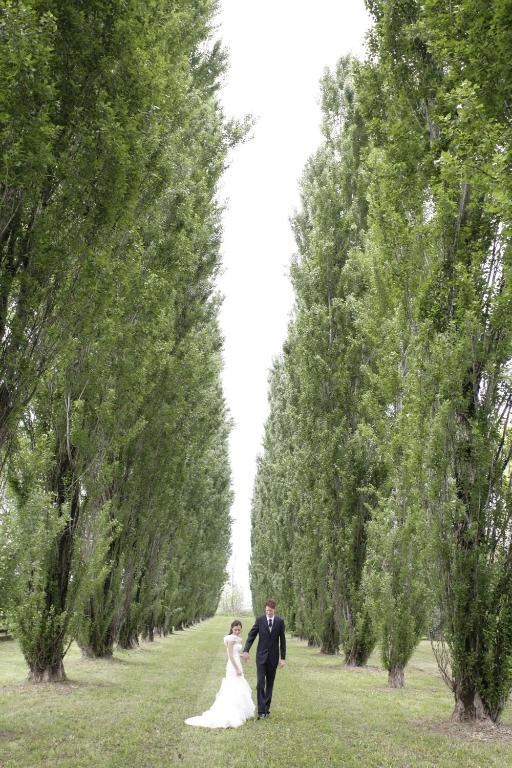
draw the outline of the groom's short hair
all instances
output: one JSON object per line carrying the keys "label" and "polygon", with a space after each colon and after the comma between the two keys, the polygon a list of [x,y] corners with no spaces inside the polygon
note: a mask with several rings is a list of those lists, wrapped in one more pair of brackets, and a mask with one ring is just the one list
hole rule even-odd
{"label": "groom's short hair", "polygon": [[274,610],[275,610],[276,606],[276,601],[272,599],[268,599],[265,604],[265,606],[267,606]]}

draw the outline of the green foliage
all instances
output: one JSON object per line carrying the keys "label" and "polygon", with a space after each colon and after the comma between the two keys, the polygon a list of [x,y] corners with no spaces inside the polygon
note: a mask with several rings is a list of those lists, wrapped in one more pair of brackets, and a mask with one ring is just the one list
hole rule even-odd
{"label": "green foliage", "polygon": [[[488,65],[490,30],[495,30],[499,50],[510,32],[500,26],[507,3],[492,5],[470,1],[455,4],[379,2],[370,4],[376,23],[371,42],[374,59],[361,69],[360,92],[373,143],[378,149],[376,171],[379,182],[370,205],[370,227],[367,246],[374,260],[375,294],[382,303],[380,318],[387,318],[398,345],[395,352],[385,324],[383,345],[395,370],[391,433],[395,439],[390,457],[397,471],[390,490],[392,503],[384,500],[381,515],[391,523],[408,510],[404,533],[410,529],[410,543],[425,541],[431,563],[413,545],[413,561],[421,567],[428,565],[428,582],[435,590],[451,657],[448,679],[455,696],[455,716],[461,719],[488,717],[496,722],[512,687],[510,675],[511,644],[508,628],[512,619],[508,602],[510,529],[509,481],[511,384],[510,247],[510,175],[503,171],[503,157],[509,153],[510,123],[504,93],[511,78],[508,57],[492,56],[493,66]],[[399,549],[391,567],[389,558],[383,572],[391,577],[402,560],[402,537],[391,534]],[[388,536],[380,534],[378,517],[375,523],[375,549],[385,553]],[[390,367],[377,363],[380,376]]]}
{"label": "green foliage", "polygon": [[498,720],[512,688],[511,525],[510,464],[512,450],[511,179],[510,63],[505,51],[510,39],[510,3],[373,0],[367,5],[374,18],[367,61],[357,66],[342,59],[335,75],[327,75],[322,84],[324,142],[308,163],[302,184],[302,207],[293,224],[299,253],[291,269],[297,304],[282,357],[271,376],[270,413],[254,491],[251,576],[255,609],[269,590],[277,596],[297,633],[319,644],[325,612],[333,606],[347,663],[364,663],[379,633],[382,656],[393,684],[403,684],[403,670],[433,615],[440,617],[450,662],[442,671],[454,694],[456,718]]}
{"label": "green foliage", "polygon": [[[302,183],[302,207],[293,224],[299,254],[291,270],[297,303],[283,358],[274,370],[270,398],[271,412],[264,440],[265,454],[259,466],[254,498],[252,575],[254,605],[263,599],[263,583],[258,583],[258,573],[264,573],[268,559],[263,559],[259,550],[268,550],[268,540],[275,538],[271,588],[298,633],[313,643],[323,643],[323,620],[332,608],[348,664],[364,664],[375,643],[362,582],[366,552],[369,511],[381,471],[379,457],[365,439],[363,390],[366,351],[356,332],[358,308],[367,289],[367,279],[361,266],[360,251],[366,220],[366,181],[360,169],[367,139],[353,85],[353,62],[343,58],[334,75],[325,74],[322,85],[325,142],[308,163]],[[265,537],[265,548],[259,541]]]}
{"label": "green foliage", "polygon": [[[230,478],[227,445],[229,422],[220,386],[221,348],[214,283],[219,263],[220,213],[215,194],[228,147],[242,138],[247,126],[225,122],[216,94],[226,55],[210,37],[214,3],[145,3],[7,3],[1,41],[7,51],[0,73],[4,103],[1,141],[14,165],[2,167],[1,192],[12,207],[1,240],[3,305],[0,434],[12,492],[2,523],[2,578],[12,586],[11,617],[35,680],[63,676],[62,660],[70,638],[78,638],[86,655],[109,656],[116,641],[131,648],[142,634],[149,637],[215,613],[229,553]],[[43,138],[29,142],[37,158],[27,159],[23,141],[27,130]],[[13,86],[19,81],[27,92],[22,101]],[[43,106],[24,112],[29,97]]]}

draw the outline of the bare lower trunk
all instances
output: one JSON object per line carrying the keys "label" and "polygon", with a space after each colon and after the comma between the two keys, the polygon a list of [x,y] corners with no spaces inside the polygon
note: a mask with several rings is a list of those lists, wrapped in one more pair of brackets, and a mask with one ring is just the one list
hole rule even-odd
{"label": "bare lower trunk", "polygon": [[112,658],[113,652],[113,647],[110,645],[106,645],[102,648],[95,646],[83,644],[80,644],[81,651],[84,658],[88,658],[92,659],[101,658],[105,659]]}
{"label": "bare lower trunk", "polygon": [[127,650],[131,650],[139,647],[139,640],[137,634],[126,633],[122,633],[119,638],[118,642],[118,646],[123,649]]}
{"label": "bare lower trunk", "polygon": [[132,611],[129,608],[118,630],[117,635],[117,641],[118,647],[127,650],[133,649],[139,647],[139,627],[134,618]]}
{"label": "bare lower trunk", "polygon": [[329,655],[337,655],[338,653],[338,648],[335,646],[331,645],[323,644],[320,649],[322,654]]}
{"label": "bare lower trunk", "polygon": [[91,609],[88,614],[91,621],[88,623],[86,631],[85,629],[78,638],[78,643],[81,649],[83,657],[88,658],[111,658],[113,654],[114,639],[113,628],[111,623],[104,630],[100,615],[95,615]]}
{"label": "bare lower trunk", "polygon": [[455,707],[452,716],[452,720],[459,722],[474,722],[478,721],[482,722],[486,721],[491,722],[491,719],[486,712],[482,701],[477,691],[473,689],[466,691],[459,690],[455,690]]}
{"label": "bare lower trunk", "polygon": [[392,688],[403,688],[405,684],[405,680],[404,669],[399,666],[394,666],[389,670],[388,675],[388,686]]}
{"label": "bare lower trunk", "polygon": [[331,607],[324,610],[321,638],[321,652],[325,654],[334,655],[338,653],[340,642],[340,635],[336,620],[334,609]]}
{"label": "bare lower trunk", "polygon": [[61,682],[67,679],[66,678],[62,658],[46,665],[36,664],[30,666],[29,679],[30,680],[36,683],[47,682]]}
{"label": "bare lower trunk", "polygon": [[347,666],[362,667],[366,666],[369,657],[373,648],[373,645],[354,644],[348,649],[344,648],[345,654],[345,663]]}

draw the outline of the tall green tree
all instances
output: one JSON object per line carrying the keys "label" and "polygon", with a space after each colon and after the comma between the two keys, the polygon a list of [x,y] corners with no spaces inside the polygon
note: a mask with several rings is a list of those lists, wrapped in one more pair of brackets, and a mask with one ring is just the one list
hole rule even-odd
{"label": "tall green tree", "polygon": [[[1,360],[0,435],[4,455],[23,409],[28,405],[42,376],[57,356],[73,355],[66,342],[79,334],[86,315],[94,315],[94,273],[100,272],[126,230],[142,197],[140,190],[158,177],[148,172],[148,160],[162,136],[162,106],[166,64],[162,59],[164,41],[177,34],[181,13],[166,13],[165,3],[151,10],[142,3],[111,3],[108,9],[100,1],[84,4],[45,2],[3,2],[1,11],[0,126],[0,193],[2,198],[0,301]],[[180,70],[183,45],[173,47],[176,70]],[[161,55],[149,65],[147,57],[150,50]],[[155,11],[165,23],[155,24]],[[176,77],[174,95],[182,85]]]}
{"label": "tall green tree", "polygon": [[[443,673],[455,696],[455,718],[498,720],[511,689],[510,524],[511,395],[510,206],[510,62],[505,53],[510,42],[510,2],[487,3],[470,1],[447,5],[436,0],[371,0],[367,4],[376,24],[369,38],[369,57],[353,77],[339,75],[324,82],[324,142],[310,163],[303,179],[303,207],[295,221],[299,255],[292,274],[298,303],[277,380],[287,385],[271,389],[271,417],[256,482],[253,509],[253,577],[255,600],[260,591],[262,524],[276,531],[277,508],[293,531],[280,549],[283,563],[291,562],[292,592],[287,601],[300,634],[319,644],[332,632],[330,606],[334,606],[347,660],[363,660],[377,630],[391,684],[402,684],[405,665],[426,624],[431,604],[440,615],[447,648]],[[273,432],[276,423],[284,440],[280,454]],[[282,573],[268,580],[279,587]]]}
{"label": "tall green tree", "polygon": [[[220,349],[214,281],[219,261],[220,224],[215,195],[226,152],[236,133],[226,125],[215,94],[226,57],[210,36],[215,3],[132,3],[128,5],[32,3],[32,15],[19,4],[8,4],[9,23],[24,36],[28,21],[46,17],[54,38],[44,49],[46,69],[59,98],[59,152],[51,160],[58,192],[47,207],[37,204],[42,234],[26,259],[30,279],[20,266],[5,303],[15,308],[14,290],[21,285],[36,314],[43,302],[59,321],[41,325],[41,347],[34,347],[26,361],[27,390],[5,415],[10,500],[2,544],[7,561],[14,551],[18,563],[10,601],[10,614],[34,680],[58,680],[64,677],[63,659],[70,640],[78,636],[86,654],[109,655],[115,640],[130,647],[142,632],[151,637],[155,627],[165,628],[178,612],[190,622],[216,611],[229,549],[229,470],[226,444],[228,421],[220,387]],[[6,353],[17,376],[24,363],[16,354],[30,330],[7,311]],[[63,259],[58,260],[59,274],[42,254],[62,236]],[[19,229],[9,229],[9,247],[24,249]],[[64,237],[58,224],[68,221],[71,237]],[[172,571],[178,592],[168,595]],[[51,365],[45,356],[51,347]]]}
{"label": "tall green tree", "polygon": [[[294,423],[288,428],[296,430],[298,449],[291,460],[296,464],[293,474],[296,531],[293,538],[297,600],[296,615],[300,632],[330,652],[335,652],[340,638],[348,664],[364,664],[375,643],[363,582],[369,512],[375,498],[373,487],[380,483],[380,458],[366,439],[364,400],[366,349],[357,337],[357,309],[368,287],[360,256],[367,215],[366,181],[361,171],[367,137],[353,85],[353,62],[342,58],[334,75],[327,74],[322,82],[324,143],[307,165],[302,184],[302,208],[293,221],[299,256],[291,271],[296,297],[295,319],[289,333],[285,358]],[[262,500],[256,499],[255,506],[261,506]]]}
{"label": "tall green tree", "polygon": [[426,520],[426,477],[423,448],[427,439],[427,417],[421,395],[425,385],[421,361],[420,339],[422,298],[434,254],[429,232],[429,140],[424,125],[403,116],[410,109],[407,97],[398,91],[389,91],[389,103],[383,111],[382,97],[381,62],[359,67],[356,83],[365,120],[369,127],[370,151],[366,159],[369,209],[363,259],[365,272],[369,277],[369,288],[359,311],[357,331],[369,351],[365,397],[368,438],[375,444],[385,470],[369,529],[369,554],[365,576],[371,598],[372,614],[378,633],[382,661],[389,674],[389,685],[400,688],[404,683],[404,670],[414,649],[427,628],[430,600],[429,580],[426,575],[426,564],[431,554],[428,545],[431,539]]}
{"label": "tall green tree", "polygon": [[510,62],[504,51],[510,40],[510,3],[464,2],[447,6],[438,2],[411,2],[369,2],[376,24],[372,42],[374,59],[368,67],[373,79],[371,138],[391,156],[400,152],[408,157],[402,137],[421,130],[425,139],[413,153],[424,187],[425,227],[416,227],[418,240],[426,235],[430,244],[425,272],[417,282],[420,299],[414,375],[421,387],[417,408],[429,421],[422,453],[423,473],[427,480],[424,493],[434,554],[431,582],[437,584],[450,660],[444,672],[455,696],[454,717],[467,720],[487,717],[497,722],[511,688],[510,537],[510,491],[509,487],[511,382],[510,253],[510,174],[505,170],[510,154],[510,120],[507,94],[510,84]]}
{"label": "tall green tree", "polygon": [[293,476],[297,443],[290,401],[290,382],[285,359],[276,359],[269,380],[269,397],[270,413],[265,425],[262,456],[259,456],[252,501],[251,524],[251,554],[250,577],[252,600],[255,611],[263,611],[266,599],[272,596],[277,600],[280,612],[287,617],[287,624],[291,631],[304,635],[306,631],[297,615],[302,601],[303,592],[294,577],[294,565],[297,552],[295,538],[298,533],[298,523],[293,494],[294,487]]}

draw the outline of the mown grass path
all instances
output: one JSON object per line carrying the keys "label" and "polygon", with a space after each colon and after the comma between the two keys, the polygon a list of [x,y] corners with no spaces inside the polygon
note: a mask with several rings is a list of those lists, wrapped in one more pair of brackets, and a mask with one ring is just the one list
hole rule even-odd
{"label": "mown grass path", "polygon": [[[24,663],[15,642],[0,642],[0,767],[7,768],[156,768],[174,766],[190,768],[323,768],[329,766],[352,768],[480,768],[512,766],[512,706],[508,707],[500,729],[479,729],[450,725],[451,696],[438,676],[427,642],[420,646],[407,673],[407,688],[401,691],[387,689],[385,675],[374,656],[364,671],[345,670],[339,658],[325,657],[298,640],[290,639],[287,667],[277,676],[271,720],[250,722],[238,729],[208,731],[185,726],[182,719],[210,707],[224,671],[225,655],[222,639],[228,628],[230,619],[218,616],[208,622],[129,652],[116,652],[113,662],[84,660],[73,646],[65,662],[69,681],[61,685],[34,685],[27,683]],[[254,651],[246,668],[246,676],[255,688]],[[244,621],[244,637],[252,621],[248,617]]]}

